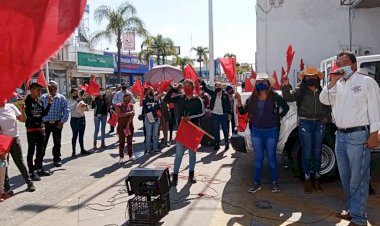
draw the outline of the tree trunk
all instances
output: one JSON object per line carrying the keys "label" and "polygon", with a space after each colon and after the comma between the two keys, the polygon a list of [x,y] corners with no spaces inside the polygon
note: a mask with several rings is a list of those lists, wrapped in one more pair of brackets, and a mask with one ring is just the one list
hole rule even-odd
{"label": "tree trunk", "polygon": [[200,57],[199,61],[200,67],[200,72],[199,76],[203,78],[202,73],[201,65],[202,61],[201,62],[202,59]]}
{"label": "tree trunk", "polygon": [[118,84],[121,84],[121,50],[122,46],[121,37],[121,31],[118,31],[117,44],[118,55],[117,58],[117,68],[118,74],[117,78]]}
{"label": "tree trunk", "polygon": [[157,54],[157,65],[160,65],[160,54]]}

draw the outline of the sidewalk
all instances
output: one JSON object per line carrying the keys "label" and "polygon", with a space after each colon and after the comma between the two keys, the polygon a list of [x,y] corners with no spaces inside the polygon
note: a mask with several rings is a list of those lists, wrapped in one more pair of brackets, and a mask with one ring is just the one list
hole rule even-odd
{"label": "sidewalk", "polygon": [[[325,192],[305,195],[302,189],[302,183],[291,175],[291,172],[280,168],[281,188],[283,192],[272,194],[268,182],[269,175],[264,170],[262,190],[255,194],[248,194],[252,173],[252,153],[246,154],[236,153],[232,150],[225,151],[220,150],[216,153],[210,149],[201,148],[197,155],[196,175],[198,183],[191,185],[186,183],[188,170],[188,155],[186,154],[183,159],[179,183],[176,189],[172,188],[170,192],[171,209],[168,215],[161,220],[159,225],[201,226],[206,225],[311,225],[348,225],[349,222],[337,219],[334,215],[340,208],[343,196],[338,182],[323,185]],[[153,156],[143,156],[140,151],[138,159],[133,162],[127,162],[120,168],[79,192],[65,199],[54,206],[26,221],[21,225],[71,225],[89,226],[104,225],[125,225],[128,220],[127,201],[130,198],[126,192],[124,180],[132,168],[137,167],[154,168],[167,167],[171,170],[173,165],[175,149],[173,145],[171,148]],[[369,198],[369,208],[368,215],[373,225],[379,225],[380,217],[377,213],[380,209],[379,196]],[[379,187],[377,180],[374,187]]]}

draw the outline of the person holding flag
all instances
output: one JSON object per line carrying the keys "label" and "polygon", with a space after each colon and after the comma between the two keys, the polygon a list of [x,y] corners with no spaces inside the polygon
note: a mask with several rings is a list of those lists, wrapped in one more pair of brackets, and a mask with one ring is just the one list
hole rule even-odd
{"label": "person holding flag", "polygon": [[[205,114],[205,110],[203,102],[199,97],[194,95],[194,84],[192,80],[186,79],[183,83],[185,94],[180,94],[172,96],[173,92],[179,88],[178,84],[174,84],[169,90],[165,96],[164,101],[171,103],[177,103],[180,109],[179,116],[182,117],[182,121],[187,122],[189,121],[195,125],[200,126],[200,121],[201,117]],[[176,144],[176,154],[174,164],[173,178],[172,182],[172,186],[176,186],[178,183],[178,175],[183,156],[187,148],[184,145],[177,141]],[[195,165],[196,161],[196,150],[189,150],[189,175],[188,182],[193,183],[197,182],[194,176]],[[188,138],[191,139],[191,132],[188,136]]]}
{"label": "person holding flag", "polygon": [[228,122],[228,121],[232,119],[232,111],[230,102],[228,94],[222,89],[222,85],[219,81],[215,83],[215,91],[209,89],[203,79],[203,78],[199,77],[198,79],[200,83],[203,88],[203,90],[211,96],[210,110],[212,111],[213,129],[214,129],[215,143],[214,150],[220,150],[220,127],[221,125],[224,136],[225,142],[225,149],[226,151],[229,147]]}
{"label": "person holding flag", "polygon": [[[27,164],[29,169],[29,173],[32,180],[40,180],[40,176],[49,176],[52,174],[48,171],[45,171],[42,166],[43,160],[45,140],[46,136],[45,131],[45,126],[42,118],[47,115],[50,110],[51,106],[53,100],[51,96],[48,96],[48,104],[45,108],[40,98],[41,94],[41,89],[44,87],[39,83],[32,83],[29,87],[30,93],[25,100],[25,106],[26,120],[25,124],[27,133],[28,149],[27,160]],[[33,166],[33,159],[34,153],[36,153],[35,163]]]}
{"label": "person holding flag", "polygon": [[[61,141],[63,125],[68,121],[70,112],[67,102],[66,98],[58,92],[58,83],[54,81],[50,81],[47,86],[48,86],[48,90],[53,100],[51,107],[47,115],[43,119],[45,126],[46,137],[45,142],[45,149],[43,154],[44,156],[49,139],[50,136],[52,133],[54,146],[53,147],[53,161],[55,167],[62,167],[61,158]],[[41,96],[41,100],[43,103],[45,108],[47,107],[49,98],[49,94],[44,94]]]}

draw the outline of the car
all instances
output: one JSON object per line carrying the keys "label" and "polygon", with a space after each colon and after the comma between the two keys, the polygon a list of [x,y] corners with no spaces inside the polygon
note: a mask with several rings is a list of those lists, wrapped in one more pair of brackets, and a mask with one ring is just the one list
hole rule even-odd
{"label": "car", "polygon": [[[277,146],[277,153],[281,155],[284,167],[292,169],[295,176],[303,177],[301,161],[302,159],[302,151],[298,134],[298,125],[297,106],[295,102],[288,103],[290,108],[288,112],[281,120],[281,125],[279,135],[279,140]],[[322,147],[321,169],[320,174],[324,180],[332,180],[336,178],[338,174],[335,152],[335,136],[336,126],[332,123],[326,123],[326,129],[325,136]],[[357,57],[357,65],[360,70],[364,69],[364,72],[368,71],[368,75],[375,79],[380,84],[380,55],[373,55],[371,56],[367,56]],[[245,128],[239,128],[237,136],[231,137],[231,145],[236,151],[253,150],[251,140],[250,130],[247,125]],[[325,71],[325,79],[320,83],[323,85],[327,84],[328,78],[328,73],[337,58],[332,57],[321,62],[321,71]],[[243,104],[248,99],[251,93],[247,92],[240,93]],[[244,138],[244,148],[239,145],[235,145],[234,139],[242,138]],[[236,125],[238,125],[240,120],[237,114],[235,114]],[[380,146],[373,150],[373,152],[380,152]],[[281,91],[276,91],[277,93],[281,95]],[[236,102],[234,105],[234,109],[236,109]]]}

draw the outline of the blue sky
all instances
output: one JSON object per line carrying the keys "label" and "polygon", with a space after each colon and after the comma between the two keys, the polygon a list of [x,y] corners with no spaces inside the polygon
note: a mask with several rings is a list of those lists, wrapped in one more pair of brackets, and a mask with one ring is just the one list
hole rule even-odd
{"label": "blue sky", "polygon": [[[161,34],[172,39],[176,45],[181,46],[181,56],[189,56],[191,47],[191,36],[192,38],[192,47],[203,46],[208,47],[208,0],[129,0],[137,9],[137,15],[142,18],[149,32],[153,35]],[[215,57],[221,57],[228,52],[236,54],[238,62],[254,63],[254,59],[256,48],[256,17],[255,8],[256,0],[213,0],[214,27],[214,53]],[[108,5],[115,8],[124,0],[87,0],[90,7],[90,33],[105,27],[105,22],[99,25],[95,23],[93,15],[94,10],[100,5]],[[105,49],[107,46],[112,50],[117,50],[113,43],[102,42],[101,46],[97,47]],[[136,49],[140,50],[141,39],[137,39]],[[195,58],[194,51],[191,56]]]}

